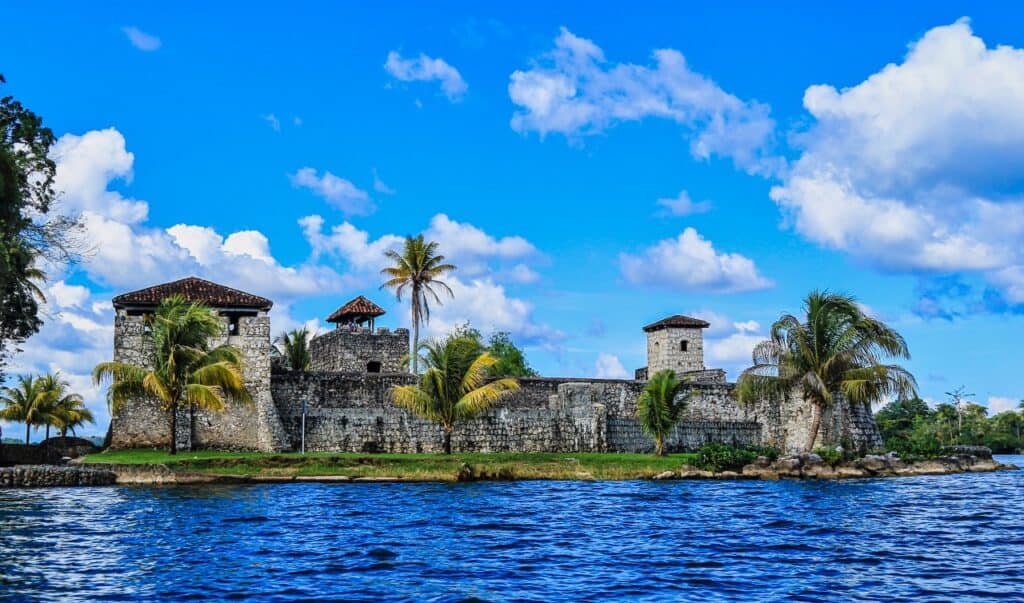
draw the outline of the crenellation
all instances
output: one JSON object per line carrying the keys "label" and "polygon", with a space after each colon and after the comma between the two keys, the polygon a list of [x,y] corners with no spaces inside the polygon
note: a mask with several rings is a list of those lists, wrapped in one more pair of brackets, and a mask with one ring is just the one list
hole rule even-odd
{"label": "crenellation", "polygon": [[[244,359],[243,376],[255,404],[244,406],[234,405],[222,413],[197,412],[190,433],[188,412],[179,412],[179,446],[192,442],[198,447],[264,450],[293,450],[301,445],[304,406],[306,450],[365,452],[439,452],[443,438],[440,427],[396,406],[389,396],[390,387],[415,383],[417,378],[404,370],[409,351],[409,330],[374,326],[373,321],[385,312],[366,298],[356,298],[330,316],[338,327],[311,340],[312,371],[288,371],[277,361],[273,368],[269,301],[229,289],[243,299],[266,304],[241,311],[219,309],[223,330],[211,345],[230,343],[240,350]],[[780,402],[739,403],[723,369],[705,368],[703,334],[706,321],[675,315],[644,328],[648,341],[648,366],[637,370],[635,380],[560,378],[521,378],[520,389],[475,419],[457,425],[451,441],[455,450],[492,452],[591,451],[643,452],[653,449],[653,443],[636,422],[636,402],[650,375],[665,368],[676,370],[685,381],[686,411],[666,443],[670,451],[691,450],[707,442],[769,445],[788,451],[802,450],[809,435],[812,408],[796,394]],[[170,420],[154,401],[138,400],[113,413],[113,447],[166,447]],[[840,400],[823,415],[818,444],[844,442],[868,450],[882,444],[869,408]],[[114,360],[149,366],[153,354],[140,310],[116,305]]]}

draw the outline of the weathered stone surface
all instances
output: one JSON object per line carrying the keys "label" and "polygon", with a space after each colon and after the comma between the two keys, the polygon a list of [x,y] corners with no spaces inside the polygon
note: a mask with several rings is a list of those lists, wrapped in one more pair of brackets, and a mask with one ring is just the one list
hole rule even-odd
{"label": "weathered stone surface", "polygon": [[887,457],[878,455],[868,455],[860,459],[857,459],[856,463],[856,467],[871,473],[878,473],[883,472],[889,469],[889,460]]}
{"label": "weathered stone surface", "polygon": [[340,326],[336,329],[315,337],[310,343],[311,369],[315,371],[329,371],[347,373],[396,373],[403,370],[402,361],[409,353],[409,331],[405,329],[397,329],[393,332],[385,328],[379,328],[375,331],[359,327]]}
{"label": "weathered stone surface", "polygon": [[[297,449],[302,441],[302,402],[307,404],[305,436],[308,450],[376,452],[426,452],[440,449],[441,429],[393,405],[386,395],[390,385],[414,383],[414,377],[399,372],[409,346],[407,329],[337,329],[311,340],[313,373],[271,372],[270,318],[263,310],[237,319],[237,331],[231,331],[229,318],[223,315],[224,334],[210,344],[231,343],[241,350],[245,359],[244,376],[255,403],[247,406],[232,406],[224,413],[197,412],[193,422],[185,409],[178,412],[176,441],[180,447],[270,450]],[[523,379],[521,390],[475,420],[460,424],[453,435],[453,447],[465,451],[652,451],[653,444],[636,423],[636,400],[645,384],[641,381],[586,379]],[[704,368],[702,329],[674,328],[649,332],[648,360],[651,369],[673,368],[689,379],[689,401],[682,421],[669,436],[666,445],[669,451],[693,450],[708,442],[773,446],[785,452],[799,452],[806,446],[814,410],[796,395],[781,401],[739,404],[723,370]],[[152,400],[141,399],[119,408],[112,420],[113,448],[167,447],[170,442],[170,416]],[[822,413],[818,443],[846,442],[859,451],[879,447],[881,440],[868,407],[838,401]],[[115,360],[150,366],[152,357],[143,317],[119,308],[115,319]]]}
{"label": "weathered stone surface", "polygon": [[675,472],[671,471],[664,471],[652,477],[653,480],[668,480],[675,479],[677,476]]}
{"label": "weathered stone surface", "polygon": [[116,477],[114,473],[108,470],[88,468],[80,466],[30,465],[18,465],[13,467],[0,468],[0,487],[15,487],[20,488],[66,486],[91,486],[110,485],[115,483]]}
{"label": "weathered stone surface", "polygon": [[[177,439],[179,448],[188,448],[193,441],[197,448],[280,450],[288,448],[287,438],[280,424],[270,393],[270,319],[266,312],[261,311],[252,316],[239,317],[236,333],[229,334],[230,319],[221,314],[222,334],[210,342],[211,346],[230,344],[236,347],[243,355],[243,377],[254,404],[230,406],[226,412],[196,412],[194,424],[190,425],[190,414],[184,409],[178,411]],[[114,413],[111,428],[113,448],[167,448],[170,443],[170,414],[161,410],[158,403],[151,399],[139,399],[123,406]],[[129,314],[125,309],[119,309],[115,319],[114,360],[142,366],[152,366],[153,351],[143,316]]]}
{"label": "weathered stone surface", "polygon": [[54,437],[40,443],[28,445],[20,444],[0,444],[0,467],[13,465],[52,464],[62,464],[65,459],[74,459],[100,450],[89,441],[81,438],[68,437],[64,438]]}

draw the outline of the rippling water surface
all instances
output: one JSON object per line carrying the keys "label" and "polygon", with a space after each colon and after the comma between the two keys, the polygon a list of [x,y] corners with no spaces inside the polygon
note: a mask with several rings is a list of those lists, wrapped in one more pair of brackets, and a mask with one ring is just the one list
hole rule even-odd
{"label": "rippling water surface", "polygon": [[[533,482],[460,484],[319,484],[0,490],[0,600],[178,600],[211,599],[270,600],[602,601],[617,600],[919,600],[1024,599],[1024,471],[987,474],[834,482],[687,481],[683,482]],[[1002,457],[1023,466],[1024,457]]]}

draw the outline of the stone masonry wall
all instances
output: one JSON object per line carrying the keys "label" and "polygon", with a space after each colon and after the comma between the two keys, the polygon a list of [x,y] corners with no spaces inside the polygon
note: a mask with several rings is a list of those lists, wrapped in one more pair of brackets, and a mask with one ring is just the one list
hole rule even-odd
{"label": "stone masonry wall", "polygon": [[[521,389],[496,407],[473,420],[457,426],[452,436],[453,448],[458,451],[519,452],[652,451],[653,443],[640,429],[635,419],[635,402],[643,384],[631,381],[552,379],[521,379]],[[395,406],[387,396],[390,386],[416,382],[409,374],[358,375],[316,372],[275,374],[272,381],[273,396],[285,430],[290,434],[292,448],[299,448],[302,435],[302,400],[307,401],[306,450],[366,452],[439,452],[443,438],[441,428]],[[762,427],[732,401],[729,387],[722,385],[695,388],[688,414],[667,441],[669,450],[690,450],[710,441],[743,445],[763,442]]]}
{"label": "stone masonry wall", "polygon": [[[239,318],[238,335],[228,336],[228,318],[221,316],[222,335],[210,341],[211,347],[228,343],[239,349],[243,357],[243,374],[246,386],[253,400],[251,405],[230,405],[224,413],[199,411],[195,415],[194,433],[190,433],[189,414],[187,410],[179,410],[177,437],[179,447],[187,448],[193,436],[196,447],[205,448],[275,450],[288,449],[288,438],[281,425],[270,393],[270,317],[263,311],[256,316]],[[139,399],[126,404],[112,415],[112,448],[168,447],[170,442],[170,416],[160,410],[158,402],[152,399]],[[151,366],[153,351],[141,316],[130,316],[120,309],[115,319],[114,360],[144,366]]]}
{"label": "stone masonry wall", "polygon": [[[704,370],[703,347],[703,330],[699,328],[665,328],[647,333],[648,378],[660,370],[671,369],[677,372],[700,371]],[[685,352],[680,348],[683,341],[687,342]]]}
{"label": "stone masonry wall", "polygon": [[381,373],[396,373],[403,370],[402,362],[409,352],[409,331],[401,327],[392,332],[385,328],[378,328],[375,332],[361,328],[349,329],[346,325],[314,338],[310,343],[311,369],[315,371],[332,371],[348,373],[366,373],[370,362],[379,362]]}

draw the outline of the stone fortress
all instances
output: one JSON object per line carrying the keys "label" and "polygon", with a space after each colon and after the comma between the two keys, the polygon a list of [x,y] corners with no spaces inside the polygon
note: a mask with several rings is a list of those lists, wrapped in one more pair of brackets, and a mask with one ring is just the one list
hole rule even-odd
{"label": "stone fortress", "polygon": [[[413,383],[418,379],[402,367],[410,348],[408,329],[375,328],[375,322],[385,311],[362,295],[341,307],[327,319],[336,328],[311,340],[311,371],[286,371],[271,340],[270,300],[193,277],[119,295],[112,300],[115,309],[114,360],[145,364],[150,362],[144,319],[167,295],[178,294],[216,309],[223,326],[222,336],[211,344],[231,343],[243,353],[245,381],[255,404],[230,406],[224,413],[196,412],[192,421],[187,410],[178,411],[178,446],[271,451],[298,450],[304,434],[306,450],[361,452],[440,452],[442,428],[392,404],[388,395],[390,386]],[[688,379],[690,398],[685,415],[665,444],[669,451],[692,450],[707,442],[767,445],[789,452],[803,449],[811,422],[811,407],[796,395],[783,402],[738,403],[724,370],[704,367],[703,334],[709,323],[677,314],[646,326],[648,366],[637,370],[634,380],[577,378],[521,378],[520,389],[477,418],[457,425],[451,441],[455,451],[506,452],[645,452],[654,448],[635,420],[636,401],[649,375],[669,367]],[[111,419],[111,444],[113,448],[167,447],[171,421],[153,400],[140,400],[123,406]],[[846,442],[858,448],[874,448],[882,444],[869,407],[839,403],[824,413],[818,442],[822,443]]]}

